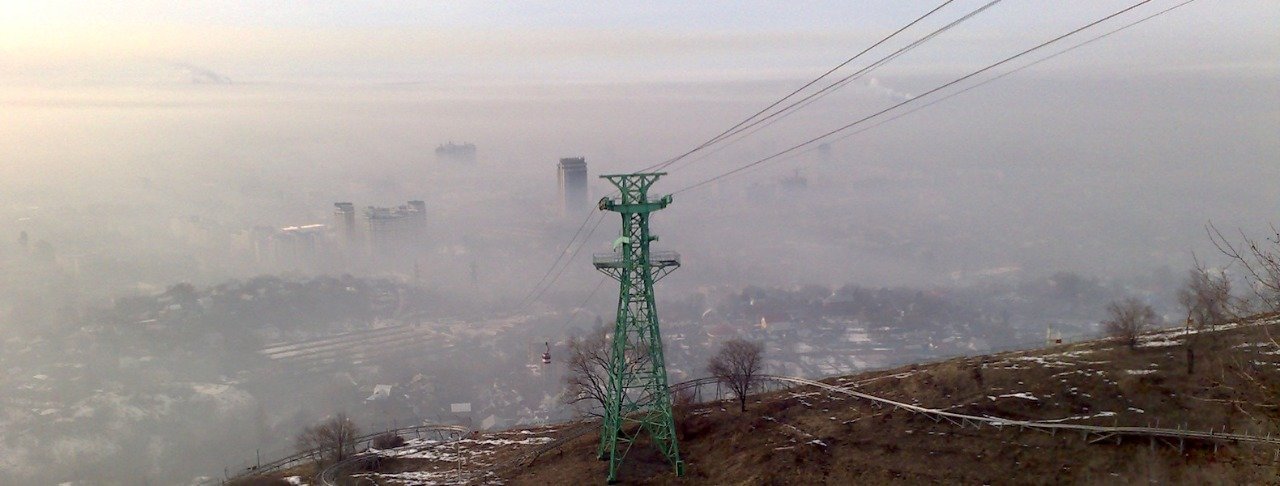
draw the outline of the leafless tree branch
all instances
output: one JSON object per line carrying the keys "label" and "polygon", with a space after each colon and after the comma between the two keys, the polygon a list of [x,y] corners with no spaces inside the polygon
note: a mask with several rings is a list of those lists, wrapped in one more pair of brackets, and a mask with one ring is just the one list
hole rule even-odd
{"label": "leafless tree branch", "polygon": [[736,339],[724,343],[719,352],[709,360],[707,368],[709,373],[717,378],[723,383],[735,394],[740,405],[740,411],[745,412],[745,405],[749,391],[753,387],[756,376],[760,373],[762,366],[763,347],[762,343]]}
{"label": "leafless tree branch", "polygon": [[1102,323],[1107,334],[1122,341],[1132,349],[1136,347],[1138,336],[1145,330],[1156,326],[1158,318],[1151,306],[1135,298],[1131,297],[1123,300],[1109,304],[1107,308],[1109,318]]}

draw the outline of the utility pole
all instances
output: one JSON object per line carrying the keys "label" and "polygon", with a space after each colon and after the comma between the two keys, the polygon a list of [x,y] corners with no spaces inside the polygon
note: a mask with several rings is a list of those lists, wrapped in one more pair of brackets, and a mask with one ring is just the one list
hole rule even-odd
{"label": "utility pole", "polygon": [[608,386],[598,458],[609,461],[608,483],[616,482],[619,468],[626,454],[642,434],[647,434],[681,477],[684,473],[684,463],[680,458],[672,411],[653,285],[680,265],[679,255],[674,252],[650,252],[650,243],[658,239],[649,229],[650,213],[667,207],[672,201],[670,194],[652,202],[648,197],[648,189],[664,172],[600,176],[616,186],[621,195],[616,199],[602,198],[598,209],[620,213],[622,220],[621,235],[614,243],[614,252],[593,256],[594,267],[620,282],[615,328],[612,340]]}

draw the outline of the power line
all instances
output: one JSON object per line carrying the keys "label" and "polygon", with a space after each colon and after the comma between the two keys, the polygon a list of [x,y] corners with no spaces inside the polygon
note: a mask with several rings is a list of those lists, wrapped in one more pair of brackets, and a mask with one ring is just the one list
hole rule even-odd
{"label": "power line", "polygon": [[1055,58],[1155,18],[1192,3],[1197,0],[1187,0],[1087,40],[1030,63],[967,87],[955,92],[872,125],[844,135],[832,141],[838,142],[853,136],[929,107],[990,83],[1004,78],[1044,62]]}
{"label": "power line", "polygon": [[[850,132],[831,141],[837,143],[851,137],[891,122],[903,117],[935,105],[990,83],[997,81],[1026,69],[1068,53],[1155,18],[1192,3],[1197,0],[1187,0],[1114,29],[1105,33],[1081,42],[1050,55],[965,88],[893,116],[869,126]],[[811,147],[795,155],[806,153],[814,149]]]}
{"label": "power line", "polygon": [[[947,0],[937,6],[812,80],[745,119],[698,146],[679,156],[641,170],[645,172],[665,167],[723,139],[736,134],[759,123],[747,124],[796,95],[807,89],[913,26],[955,1]],[[560,263],[565,251],[571,246],[587,221],[585,221],[556,260],[522,302],[520,308],[533,303],[552,286],[567,267],[568,263],[561,267],[554,278],[544,288],[543,284]],[[939,30],[882,59],[871,65],[872,70],[905,51],[913,48],[944,31],[1001,1],[995,0],[986,5]],[[842,82],[847,83],[851,76],[847,76],[821,89],[818,93],[827,93],[833,86]],[[814,95],[810,95],[799,102],[788,105],[778,112],[789,110],[801,102],[812,99]],[[570,261],[581,249],[581,244],[570,257]],[[865,68],[854,75],[864,74],[870,70]],[[768,119],[779,114],[775,113],[764,119]],[[596,230],[593,226],[591,234]],[[597,227],[602,220],[597,222]]]}
{"label": "power line", "polygon": [[[761,120],[751,121],[855,60],[876,47],[949,4],[950,0],[942,4],[822,75],[689,152],[658,165],[643,169],[647,171],[659,166],[665,167],[697,151],[773,118],[765,125],[747,134],[748,136],[778,121],[779,114],[783,118],[865,74],[998,3],[1001,0],[994,0],[853,74],[831,83],[819,91],[791,104]],[[919,96],[902,102],[864,118],[778,153],[693,185],[680,189],[676,193],[684,192],[732,175],[812,144],[817,141],[920,99],[1097,25],[1150,2],[1146,0],[1136,4],[957,79],[930,90]],[[933,105],[1110,36],[1196,1],[1187,0],[1180,3],[1033,62],[930,102],[865,128],[845,135],[835,141],[840,141]],[[600,218],[557,273],[556,268],[594,214],[590,213],[584,220],[559,256],[520,305],[530,304],[542,296],[556,283],[571,261],[605,218]],[[555,277],[542,289],[543,284],[554,271]],[[600,287],[599,283],[587,298],[588,302]],[[787,111],[802,103],[798,109]]]}
{"label": "power line", "polygon": [[[597,284],[587,296],[578,306],[573,309],[575,313],[580,309],[584,309],[597,292],[602,288],[604,283],[609,279],[607,275],[601,275],[599,282]],[[570,320],[572,323],[572,316]]]}
{"label": "power line", "polygon": [[649,172],[658,170],[686,157],[708,146],[717,142],[731,132],[749,122],[823,79],[834,72],[851,63],[866,53],[891,39],[900,33],[920,22],[956,0],[947,0],[936,7],[868,47],[787,95],[698,146],[682,154],[667,160],[642,169],[637,172]]}
{"label": "power line", "polygon": [[540,279],[525,297],[516,307],[522,309],[531,302],[531,298],[546,281],[562,260],[565,254],[573,244],[591,219],[596,214],[593,209],[586,216],[569,241],[559,253],[556,259]]}
{"label": "power line", "polygon": [[893,110],[923,98],[1007,63],[1018,58],[1057,42],[1065,38],[1095,26],[1151,2],[1153,0],[1143,0],[1130,6],[1030,48],[989,65],[983,68],[929,90],[919,96],[898,103],[848,124],[771,155],[673,192],[677,194],[720,180],[813,144],[830,136],[853,127]]}
{"label": "power line", "polygon": [[[563,274],[565,270],[569,267],[573,260],[587,244],[587,242],[597,229],[606,217],[606,213],[601,212],[599,218],[586,235],[582,239],[577,247],[564,262],[551,280],[536,293],[525,305],[530,305],[542,297],[546,292],[550,290]],[[553,265],[552,270],[556,267]]]}
{"label": "power line", "polygon": [[[986,4],[885,56],[873,63],[828,85],[820,90],[792,103],[781,109],[739,128],[721,139],[726,139],[750,129],[748,133],[726,144],[721,145],[711,152],[698,158],[687,161],[685,165],[672,168],[668,172],[674,172],[705,158],[744,138],[748,137],[805,108],[814,102],[845,86],[940,35],[1003,1],[993,0]],[[672,164],[668,163],[658,166],[659,170]]]}

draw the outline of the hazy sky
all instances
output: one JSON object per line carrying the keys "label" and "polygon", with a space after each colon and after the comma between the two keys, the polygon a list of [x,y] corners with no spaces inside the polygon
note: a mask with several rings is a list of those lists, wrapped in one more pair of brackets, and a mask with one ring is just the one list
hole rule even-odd
{"label": "hazy sky", "polygon": [[[609,251],[620,230],[616,213],[591,222],[561,214],[555,170],[559,157],[584,156],[589,164],[589,205],[612,190],[595,175],[635,171],[693,148],[939,4],[943,0],[527,2],[252,0],[0,0],[0,286],[0,331],[20,308],[51,322],[83,307],[110,307],[118,296],[160,292],[177,281],[205,285],[288,271],[387,272],[422,283],[430,295],[466,296],[467,308],[516,309],[541,279],[556,282],[539,305],[578,306],[608,315],[617,295],[592,266],[592,253]],[[700,189],[683,192],[652,221],[659,248],[681,251],[683,266],[660,284],[659,298],[673,300],[749,286],[845,285],[934,287],[1071,272],[1119,279],[1184,273],[1195,254],[1218,265],[1204,223],[1257,235],[1280,220],[1280,0],[1199,0],[1141,25],[817,151],[789,156]],[[674,192],[909,99],[915,99],[933,87],[1130,5],[1134,0],[1007,0],[777,124],[674,165],[653,191]],[[427,204],[427,232],[379,267],[343,262],[346,244],[334,231],[312,256],[325,264],[293,267],[308,252],[281,243],[277,257],[260,237],[274,228],[334,222],[334,202],[393,207],[411,199]],[[958,0],[839,74],[847,74],[988,2]],[[1182,1],[1154,0],[1118,20],[976,80],[986,79]],[[451,140],[479,147],[472,163],[436,157],[435,148]],[[36,260],[18,242],[29,240],[37,256],[57,254],[53,267]],[[1145,289],[1168,301],[1178,282]]]}
{"label": "hazy sky", "polygon": [[[199,2],[140,1],[76,2],[55,0],[6,2],[0,8],[0,67],[6,80],[23,84],[151,82],[173,65],[203,69],[240,82],[418,81],[423,82],[632,81],[745,80],[803,77],[830,65],[937,4],[899,1],[733,2],[273,2],[267,1]],[[1102,69],[1142,65],[1173,69],[1247,70],[1257,75],[1275,76],[1280,58],[1280,3],[1256,0],[1201,0],[1119,37],[1087,55],[1059,61],[1056,66]],[[1128,5],[1129,1],[1020,1],[1006,1],[943,37],[934,50],[901,60],[894,69],[936,69],[986,62]],[[926,24],[938,25],[986,2],[958,0]],[[1133,13],[1152,12],[1176,3],[1165,0],[1151,2]]]}
{"label": "hazy sky", "polygon": [[[639,169],[693,147],[939,4],[877,0],[857,2],[266,2],[0,2],[0,207],[128,201],[159,220],[196,216],[225,222],[230,231],[259,224],[278,226],[325,221],[333,201],[391,204],[422,197],[436,210],[458,209],[457,220],[491,229],[508,223],[503,203],[518,194],[547,214],[554,213],[555,162],[560,156],[587,156],[593,174]],[[837,145],[830,160],[783,159],[731,180],[727,186],[681,195],[664,242],[710,257],[724,246],[717,238],[767,214],[766,239],[748,233],[735,240],[746,260],[788,280],[904,282],[913,264],[921,275],[1043,262],[1043,268],[1128,273],[1154,266],[1189,264],[1191,250],[1205,251],[1204,221],[1257,229],[1274,220],[1280,197],[1270,183],[1280,172],[1280,1],[1199,0],[1149,22]],[[799,114],[670,175],[660,190],[674,190],[795,144],[1130,5],[1128,1],[1006,0]],[[464,170],[474,183],[445,183],[430,151],[447,140],[476,142],[482,164]],[[768,186],[800,169],[811,178],[811,199],[788,205],[754,198],[756,183]],[[874,53],[874,59],[987,2],[959,0]],[[1181,2],[1154,0],[1123,17],[1005,70]],[[918,248],[873,266],[858,247]],[[593,179],[595,198],[606,189]],[[798,242],[771,238],[797,234]]]}

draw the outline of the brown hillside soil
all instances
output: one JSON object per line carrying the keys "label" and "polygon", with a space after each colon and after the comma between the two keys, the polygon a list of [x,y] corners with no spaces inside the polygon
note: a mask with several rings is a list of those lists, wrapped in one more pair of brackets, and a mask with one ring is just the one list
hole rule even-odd
{"label": "brown hillside soil", "polygon": [[[630,451],[620,473],[621,484],[1145,484],[1280,484],[1277,447],[1128,437],[1091,443],[1078,433],[1048,433],[1015,427],[961,426],[810,387],[796,387],[753,395],[746,413],[738,413],[735,401],[722,401],[677,410],[681,453],[687,464],[685,477],[677,477],[650,444],[640,442]],[[1096,425],[1151,426],[1267,436],[1280,436],[1280,346],[1270,336],[1280,336],[1280,319],[1268,315],[1267,322],[1189,334],[1177,329],[1144,335],[1136,349],[1101,341],[985,356],[963,358],[824,380],[830,383],[901,402],[977,416]],[[455,445],[413,440],[404,447],[380,452],[384,459],[377,471],[360,471],[353,482],[393,485],[455,483],[458,471],[486,483],[525,485],[604,483],[608,463],[594,459],[598,436],[593,433],[576,438],[526,464],[497,468],[570,434],[577,424],[473,435]],[[1189,373],[1189,347],[1194,353],[1194,373]]]}
{"label": "brown hillside soil", "polygon": [[[1180,454],[1177,442],[1132,438],[1090,444],[1078,433],[1051,434],[1017,428],[963,427],[898,410],[883,409],[854,398],[809,388],[796,388],[754,396],[747,413],[739,413],[731,402],[720,402],[691,410],[679,425],[687,475],[679,479],[648,444],[640,443],[628,454],[620,475],[623,484],[1139,484],[1280,484],[1274,447],[1185,442]],[[1280,335],[1274,321],[1270,324],[1188,335],[1170,331],[1146,335],[1136,350],[1103,341],[942,362],[825,380],[885,398],[972,415],[1104,425],[1154,426],[1268,435],[1277,435],[1276,392],[1280,387],[1280,349],[1265,334]],[[515,485],[603,483],[608,463],[593,459],[598,435],[588,434],[508,474],[504,482]],[[1195,352],[1195,373],[1187,375],[1187,342]]]}

